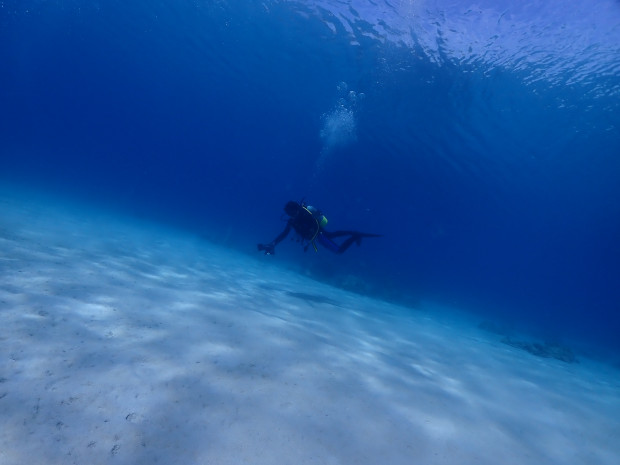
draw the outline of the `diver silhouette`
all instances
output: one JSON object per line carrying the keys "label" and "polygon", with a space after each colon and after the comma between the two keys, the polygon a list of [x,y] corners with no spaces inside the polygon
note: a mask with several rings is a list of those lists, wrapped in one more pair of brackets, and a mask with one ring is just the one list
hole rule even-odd
{"label": "diver silhouette", "polygon": [[[285,206],[284,210],[288,218],[285,229],[269,244],[258,244],[257,246],[259,251],[264,251],[265,255],[271,255],[275,253],[275,246],[288,236],[291,230],[295,230],[299,238],[298,242],[304,243],[304,251],[306,251],[310,245],[317,251],[317,242],[324,247],[333,252],[339,254],[343,253],[354,243],[360,246],[362,238],[367,237],[381,237],[381,235],[375,234],[363,233],[355,231],[336,231],[330,232],[324,229],[328,221],[321,211],[302,202],[289,201]],[[339,245],[331,239],[344,236],[350,236]]]}

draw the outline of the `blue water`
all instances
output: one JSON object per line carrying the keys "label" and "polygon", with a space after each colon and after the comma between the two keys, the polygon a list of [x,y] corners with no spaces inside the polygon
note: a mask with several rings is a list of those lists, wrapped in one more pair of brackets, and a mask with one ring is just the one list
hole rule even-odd
{"label": "blue water", "polygon": [[535,1],[528,2],[447,0],[425,1],[247,1],[235,0],[154,1],[0,0],[0,181],[58,191],[142,217],[186,228],[228,247],[256,254],[255,243],[271,241],[285,225],[279,220],[285,201],[305,199],[325,212],[331,229],[353,229],[384,234],[383,239],[370,239],[339,257],[324,251],[304,253],[296,243],[282,242],[271,260],[339,286],[413,305],[427,299],[465,308],[484,317],[529,327],[551,338],[574,338],[608,349],[620,350],[620,47],[620,2],[611,0]]}

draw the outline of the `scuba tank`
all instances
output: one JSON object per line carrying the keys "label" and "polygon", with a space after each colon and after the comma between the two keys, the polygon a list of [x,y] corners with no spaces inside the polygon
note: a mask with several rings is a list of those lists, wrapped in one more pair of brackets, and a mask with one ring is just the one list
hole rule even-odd
{"label": "scuba tank", "polygon": [[306,209],[311,213],[313,217],[317,222],[320,227],[323,228],[327,225],[328,221],[321,211],[312,206],[305,206]]}

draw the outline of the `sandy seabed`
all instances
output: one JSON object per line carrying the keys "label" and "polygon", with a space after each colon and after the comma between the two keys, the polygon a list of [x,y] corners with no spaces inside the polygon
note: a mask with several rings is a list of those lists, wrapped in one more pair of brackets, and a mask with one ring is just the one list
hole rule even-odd
{"label": "sandy seabed", "polygon": [[554,464],[615,465],[620,463],[620,374],[613,368],[584,358],[578,365],[540,358],[501,343],[466,318],[450,317],[430,304],[412,310],[342,291],[280,269],[263,257],[253,259],[180,232],[116,218],[110,215],[6,196],[0,197],[0,465],[75,464],[407,464]]}

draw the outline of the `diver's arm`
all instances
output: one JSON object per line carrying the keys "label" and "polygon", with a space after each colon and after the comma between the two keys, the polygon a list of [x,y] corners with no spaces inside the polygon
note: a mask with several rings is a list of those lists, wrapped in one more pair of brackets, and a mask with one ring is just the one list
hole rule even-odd
{"label": "diver's arm", "polygon": [[275,246],[283,240],[289,233],[291,229],[290,223],[287,223],[285,228],[271,243],[267,244],[258,244],[257,246],[259,251],[265,251],[265,255],[270,255],[275,253]]}
{"label": "diver's arm", "polygon": [[284,239],[286,238],[289,233],[291,229],[291,226],[288,222],[285,228],[271,243],[274,247]]}

